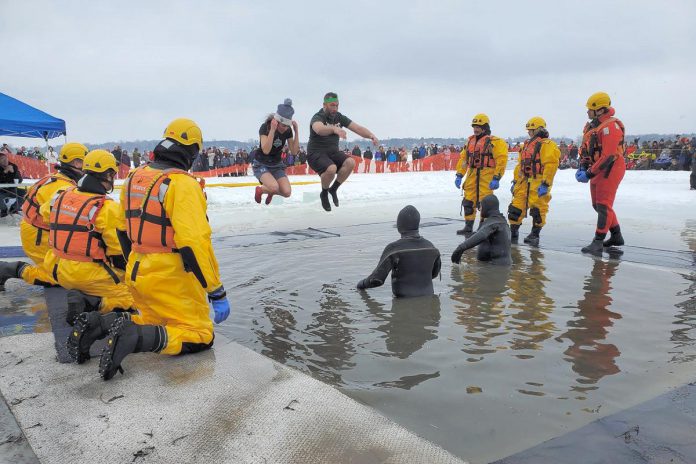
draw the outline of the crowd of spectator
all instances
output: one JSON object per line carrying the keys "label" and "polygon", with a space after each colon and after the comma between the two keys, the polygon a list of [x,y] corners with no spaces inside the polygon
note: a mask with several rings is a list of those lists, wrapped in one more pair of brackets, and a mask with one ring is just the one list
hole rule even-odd
{"label": "crowd of spectator", "polygon": [[[410,148],[403,146],[385,146],[361,148],[357,143],[351,148],[345,147],[345,153],[354,157],[356,161],[355,172],[394,172],[423,170],[424,160],[435,155],[443,155],[444,163],[439,164],[439,169],[454,170],[462,147],[458,146],[421,143]],[[627,163],[627,169],[642,170],[690,170],[696,166],[696,139],[676,136],[675,138],[640,142],[639,137],[627,143],[625,154]],[[205,149],[193,163],[193,172],[203,172],[222,169],[224,176],[240,176],[247,175],[256,147],[248,151],[243,148],[230,149],[225,147],[212,146]],[[140,151],[137,147],[130,153],[117,144],[111,151],[115,157],[124,167],[126,174],[128,169],[139,166],[152,159],[152,151]],[[57,162],[57,152],[50,145],[45,152],[38,147],[19,147],[14,151],[7,144],[3,144],[0,151],[51,163]],[[580,162],[578,145],[572,141],[560,140],[559,147],[561,152],[560,169],[576,169]],[[307,153],[305,147],[301,146],[299,153],[295,155],[285,149],[281,156],[286,166],[295,168],[293,173],[309,173],[306,164]],[[520,148],[520,142],[508,142],[510,152],[517,152]],[[233,167],[237,169],[225,169]]]}

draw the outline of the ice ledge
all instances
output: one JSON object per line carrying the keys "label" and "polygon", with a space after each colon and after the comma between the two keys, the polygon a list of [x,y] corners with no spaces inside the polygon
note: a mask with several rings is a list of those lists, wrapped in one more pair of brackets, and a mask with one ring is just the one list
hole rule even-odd
{"label": "ice ledge", "polygon": [[52,334],[33,334],[0,338],[0,390],[41,463],[139,462],[141,457],[144,462],[324,463],[459,463],[463,461],[358,403],[331,387],[234,343],[217,342],[213,350],[193,355],[174,357],[152,354],[138,354],[128,357],[124,363],[125,375],[118,374],[112,381],[104,382],[98,376],[96,359],[80,366],[56,363]]}

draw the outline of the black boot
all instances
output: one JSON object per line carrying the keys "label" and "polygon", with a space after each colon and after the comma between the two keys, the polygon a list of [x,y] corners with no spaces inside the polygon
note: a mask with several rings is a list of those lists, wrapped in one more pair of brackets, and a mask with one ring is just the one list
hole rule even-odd
{"label": "black boot", "polygon": [[21,274],[25,266],[29,265],[28,263],[20,261],[10,262],[0,261],[0,291],[5,291],[4,285],[8,279],[13,278],[21,278]]}
{"label": "black boot", "polygon": [[603,242],[603,247],[621,246],[625,243],[621,233],[620,226],[616,226],[610,229],[611,235],[609,239]]}
{"label": "black boot", "polygon": [[140,352],[159,352],[165,347],[163,346],[166,332],[164,326],[144,325],[137,325],[129,320],[123,319],[117,319],[110,328],[106,346],[103,351],[100,359],[99,372],[104,381],[109,380],[114,376],[117,371],[123,372],[121,365],[123,360],[128,354]]}
{"label": "black boot", "polygon": [[107,336],[112,325],[117,319],[128,318],[128,313],[118,312],[112,312],[102,315],[98,312],[83,312],[78,315],[66,343],[69,354],[76,363],[81,364],[90,359],[90,348],[94,342]]}
{"label": "black boot", "polygon": [[67,306],[68,308],[66,317],[66,321],[70,326],[74,325],[75,318],[81,313],[86,312],[99,311],[101,303],[101,298],[95,296],[87,295],[77,290],[69,290],[67,293]]}
{"label": "black boot", "polygon": [[328,198],[329,190],[324,188],[320,194],[320,198],[322,206],[325,211],[331,211],[331,206]]}
{"label": "black boot", "polygon": [[519,231],[520,225],[518,224],[516,225],[510,225],[511,238],[511,242],[516,244],[517,242],[518,244],[519,235]]}
{"label": "black boot", "polygon": [[467,238],[473,234],[473,226],[475,221],[473,220],[466,220],[465,223],[465,227],[462,229],[456,231],[457,235],[463,235]]}
{"label": "black boot", "polygon": [[603,251],[603,237],[598,238],[596,235],[592,242],[588,246],[581,248],[581,252],[601,256]]}
{"label": "black boot", "polygon": [[524,238],[524,243],[526,243],[533,246],[538,246],[539,242],[539,234],[541,230],[541,227],[533,227],[529,235]]}

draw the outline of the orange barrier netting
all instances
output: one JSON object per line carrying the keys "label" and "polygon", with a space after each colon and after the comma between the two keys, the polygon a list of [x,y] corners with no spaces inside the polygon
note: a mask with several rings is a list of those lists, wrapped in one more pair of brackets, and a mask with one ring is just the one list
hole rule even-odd
{"label": "orange barrier netting", "polygon": [[[350,155],[355,161],[354,173],[382,173],[454,170],[459,158],[459,153],[441,153],[421,159],[407,161],[389,162],[382,160],[366,159],[356,156]],[[32,158],[10,154],[8,159],[17,165],[23,177],[29,179],[39,179],[48,173],[48,168],[45,162]],[[194,171],[193,174],[200,177],[223,177],[235,174],[244,176],[251,174],[250,165],[246,164],[238,165],[204,171]],[[285,172],[289,175],[313,175],[317,174],[306,163],[287,167]],[[131,168],[121,163],[117,176],[120,180],[126,178]]]}

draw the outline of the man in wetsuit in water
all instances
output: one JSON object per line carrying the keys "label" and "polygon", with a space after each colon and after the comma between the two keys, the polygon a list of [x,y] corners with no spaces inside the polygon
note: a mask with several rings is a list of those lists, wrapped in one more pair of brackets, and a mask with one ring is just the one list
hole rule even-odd
{"label": "man in wetsuit in water", "polygon": [[464,242],[457,247],[451,257],[453,263],[460,263],[463,252],[478,245],[478,252],[477,257],[479,261],[487,261],[493,264],[506,265],[511,265],[511,246],[510,229],[505,217],[499,212],[499,201],[495,195],[490,194],[483,198],[481,202],[481,216],[483,220],[476,233],[471,236]]}
{"label": "man in wetsuit in water", "polygon": [[311,118],[309,141],[307,147],[307,160],[310,168],[319,174],[321,179],[322,191],[320,195],[322,206],[326,211],[331,211],[331,205],[328,198],[330,193],[335,208],[339,206],[337,191],[338,187],[351,175],[356,162],[339,149],[339,138],[345,140],[347,136],[345,128],[349,129],[362,137],[370,139],[376,147],[379,143],[377,137],[368,129],[356,123],[344,115],[338,112],[338,97],[336,93],[330,92],[324,96],[323,107]]}
{"label": "man in wetsuit in water", "polygon": [[397,219],[397,229],[401,235],[401,239],[391,243],[385,247],[379,262],[372,274],[358,283],[357,288],[361,290],[381,286],[391,271],[392,293],[397,297],[413,297],[434,294],[432,280],[439,275],[441,266],[440,252],[432,243],[419,235],[420,214],[414,206],[408,205],[401,210]]}

